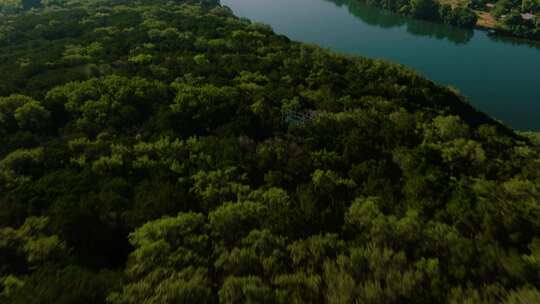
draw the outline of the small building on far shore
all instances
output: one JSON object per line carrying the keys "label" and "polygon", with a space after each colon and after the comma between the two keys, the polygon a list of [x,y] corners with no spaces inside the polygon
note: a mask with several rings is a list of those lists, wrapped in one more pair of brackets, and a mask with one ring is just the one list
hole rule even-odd
{"label": "small building on far shore", "polygon": [[522,13],[521,15],[522,19],[527,20],[532,20],[537,16],[531,13]]}

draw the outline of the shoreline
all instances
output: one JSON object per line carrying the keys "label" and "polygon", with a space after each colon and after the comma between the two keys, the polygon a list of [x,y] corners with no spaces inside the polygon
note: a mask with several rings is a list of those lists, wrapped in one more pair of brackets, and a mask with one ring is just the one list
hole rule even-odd
{"label": "shoreline", "polygon": [[538,44],[539,48],[540,46],[540,39],[533,39],[521,36],[519,36],[515,35],[510,32],[498,27],[491,27],[479,25],[477,25],[473,28],[487,33],[488,36],[492,37],[509,38],[514,39],[520,42],[527,43]]}

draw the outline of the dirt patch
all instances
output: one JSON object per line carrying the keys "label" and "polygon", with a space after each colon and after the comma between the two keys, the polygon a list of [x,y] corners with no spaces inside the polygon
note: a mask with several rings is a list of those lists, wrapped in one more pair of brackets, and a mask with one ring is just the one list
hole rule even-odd
{"label": "dirt patch", "polygon": [[453,8],[457,7],[464,4],[464,1],[462,0],[439,0],[438,2],[441,4],[449,5]]}
{"label": "dirt patch", "polygon": [[488,28],[496,28],[497,26],[497,21],[490,13],[486,12],[484,12],[476,11],[479,17],[477,24],[478,26]]}

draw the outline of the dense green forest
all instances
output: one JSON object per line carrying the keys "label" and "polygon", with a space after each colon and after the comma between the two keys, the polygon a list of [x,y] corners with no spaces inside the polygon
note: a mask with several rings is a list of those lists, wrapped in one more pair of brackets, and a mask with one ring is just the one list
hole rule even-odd
{"label": "dense green forest", "polygon": [[376,60],[339,55],[277,35],[267,26],[235,17],[229,9],[211,1],[51,1],[28,10],[14,11],[0,18],[0,271],[0,303],[416,303],[540,303],[540,135],[518,134],[472,108],[457,92],[436,84],[403,67]]}

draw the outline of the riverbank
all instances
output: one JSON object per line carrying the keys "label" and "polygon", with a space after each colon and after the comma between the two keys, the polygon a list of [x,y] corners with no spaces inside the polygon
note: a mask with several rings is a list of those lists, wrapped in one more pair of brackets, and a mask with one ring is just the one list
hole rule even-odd
{"label": "riverbank", "polygon": [[[534,14],[514,11],[507,11],[505,15],[500,12],[493,14],[496,9],[494,4],[488,3],[485,9],[477,9],[473,10],[478,17],[476,28],[490,30],[492,34],[523,39],[530,41],[540,41],[540,35],[534,33],[536,32],[540,32],[540,17]],[[444,2],[449,0],[439,0]],[[462,3],[459,5],[467,5]]]}
{"label": "riverbank", "polygon": [[514,41],[518,41],[522,44],[529,45],[535,48],[540,49],[540,39],[533,39],[521,36],[517,36],[510,31],[506,30],[503,28],[496,26],[492,26],[481,24],[477,24],[475,29],[485,32],[491,37],[502,38],[507,39],[511,39]]}
{"label": "riverbank", "polygon": [[294,40],[315,44],[346,54],[354,54],[391,61],[411,67],[427,77],[443,85],[450,85],[459,89],[474,106],[514,128],[520,130],[540,130],[540,122],[537,116],[540,111],[540,94],[536,72],[540,69],[540,43],[511,38],[488,35],[487,30],[463,29],[442,24],[426,22],[385,11],[358,1],[326,0],[275,0],[271,2],[263,0],[222,0],[222,4],[227,5],[238,15],[271,25],[277,33],[285,35]]}
{"label": "riverbank", "polygon": [[504,32],[504,36],[509,36],[536,41],[540,41],[540,8],[532,9],[505,5],[503,8],[498,4],[487,2],[483,0],[468,1],[462,0],[411,0],[402,2],[393,0],[348,0],[348,2],[362,2],[401,15],[420,20],[450,25],[466,29],[476,28],[492,30],[498,32]]}

